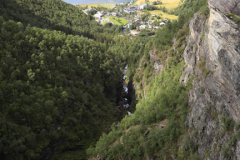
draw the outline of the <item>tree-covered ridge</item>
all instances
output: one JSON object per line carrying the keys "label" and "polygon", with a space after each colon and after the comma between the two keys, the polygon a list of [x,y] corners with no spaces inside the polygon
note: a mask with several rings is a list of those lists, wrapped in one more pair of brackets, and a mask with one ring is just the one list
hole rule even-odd
{"label": "tree-covered ridge", "polygon": [[6,20],[13,20],[18,22],[22,22],[24,26],[29,24],[32,26],[36,26],[40,28],[55,30],[62,31],[67,34],[80,35],[90,38],[102,43],[109,44],[113,43],[112,39],[116,32],[122,32],[122,26],[109,28],[110,27],[104,28],[96,22],[91,22],[91,16],[87,16],[80,10],[75,6],[66,3],[61,0],[1,0],[0,5],[0,15]]}
{"label": "tree-covered ridge", "polygon": [[173,13],[174,14],[179,15],[179,19],[180,23],[182,23],[190,19],[193,15],[195,13],[201,9],[201,12],[205,14],[206,15],[210,14],[209,13],[209,11],[207,7],[208,7],[208,0],[184,0],[183,3],[176,8],[172,11]]}
{"label": "tree-covered ridge", "polygon": [[51,31],[34,27],[28,26],[24,28],[21,22],[6,21],[0,16],[0,26],[1,30],[0,39],[0,57],[1,61],[0,66],[0,97],[1,101],[0,132],[0,156],[4,159],[34,159],[41,155],[40,159],[45,157],[48,149],[57,146],[60,151],[69,148],[77,148],[84,149],[85,145],[94,140],[101,133],[103,126],[107,124],[114,119],[115,101],[112,95],[112,90],[121,80],[121,73],[114,61],[114,57],[110,52],[106,54],[106,46],[95,42],[84,37],[69,35],[59,31]]}
{"label": "tree-covered ridge", "polygon": [[[70,32],[74,26],[85,27],[87,26],[85,25],[91,24],[90,19],[90,18],[86,16],[83,12],[77,9],[73,6],[66,3],[60,0],[43,0],[39,1],[29,0],[4,0],[2,1],[1,2],[2,6],[1,7],[1,14],[5,20],[11,19],[16,21],[20,21],[25,24],[29,24],[33,26],[37,26],[43,28],[49,28],[47,29],[58,27],[64,27],[66,28],[62,28],[65,32],[66,33]],[[69,29],[70,31],[66,30],[63,29]]]}

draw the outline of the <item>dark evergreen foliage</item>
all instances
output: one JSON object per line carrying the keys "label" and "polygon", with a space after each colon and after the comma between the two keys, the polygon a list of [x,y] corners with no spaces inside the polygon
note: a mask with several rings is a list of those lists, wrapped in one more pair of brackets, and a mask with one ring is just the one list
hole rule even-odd
{"label": "dark evergreen foliage", "polygon": [[80,36],[67,35],[59,31],[53,31],[27,26],[25,29],[20,22],[6,21],[1,17],[1,32],[0,37],[1,41],[0,52],[0,56],[1,62],[0,67],[1,79],[0,83],[1,99],[1,139],[1,151],[7,159],[11,157],[19,157],[20,159],[37,158],[48,144],[57,145],[57,143],[70,147],[78,147],[98,136],[101,131],[102,125],[113,119],[114,107],[114,102],[111,98],[112,90],[121,79],[121,73],[115,63],[111,52],[106,53],[106,47],[91,40]]}

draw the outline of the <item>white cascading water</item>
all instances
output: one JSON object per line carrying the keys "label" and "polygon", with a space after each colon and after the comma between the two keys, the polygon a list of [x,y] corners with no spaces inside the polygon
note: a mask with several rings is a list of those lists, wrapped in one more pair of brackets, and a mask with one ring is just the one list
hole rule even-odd
{"label": "white cascading water", "polygon": [[[126,84],[125,85],[125,80],[127,77],[127,71],[128,65],[126,65],[123,71],[124,76],[123,77],[123,89],[126,94],[128,94],[128,88]],[[124,98],[124,103],[123,107],[126,108],[127,108],[131,105],[128,104],[128,99],[126,98]],[[130,114],[131,116],[131,112],[129,111],[127,111],[129,116]]]}

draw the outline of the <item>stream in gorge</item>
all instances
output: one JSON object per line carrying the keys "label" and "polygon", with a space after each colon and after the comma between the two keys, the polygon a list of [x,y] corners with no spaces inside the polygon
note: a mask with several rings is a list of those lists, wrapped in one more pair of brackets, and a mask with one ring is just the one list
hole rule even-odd
{"label": "stream in gorge", "polygon": [[[128,95],[128,86],[127,86],[125,81],[127,77],[127,71],[128,65],[126,65],[123,71],[124,76],[123,77],[123,87],[124,95]],[[129,116],[130,114],[131,116],[131,112],[129,110],[129,105],[130,107],[128,96],[124,96],[124,102],[123,106],[127,111]]]}

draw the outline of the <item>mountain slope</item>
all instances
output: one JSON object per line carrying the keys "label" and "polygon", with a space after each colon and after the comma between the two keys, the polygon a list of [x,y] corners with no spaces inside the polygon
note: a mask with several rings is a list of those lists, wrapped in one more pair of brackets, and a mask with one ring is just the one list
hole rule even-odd
{"label": "mountain slope", "polygon": [[187,73],[181,78],[185,83],[191,75],[195,75],[195,78],[193,82],[193,88],[189,93],[189,103],[191,104],[192,108],[186,122],[186,126],[190,127],[189,132],[196,132],[195,136],[191,134],[191,138],[200,145],[198,150],[200,158],[207,158],[208,156],[213,159],[239,159],[239,140],[240,136],[239,127],[239,111],[240,107],[239,94],[240,89],[239,76],[239,71],[240,67],[239,62],[240,58],[239,55],[240,51],[239,44],[240,37],[239,24],[226,15],[233,14],[239,17],[239,9],[236,9],[238,2],[233,0],[228,1],[226,6],[226,1],[217,0],[215,1],[209,1],[210,15],[207,19],[196,13],[194,17],[190,23],[191,35],[188,40],[189,44],[186,48],[184,54],[185,62],[189,65],[183,70]]}

